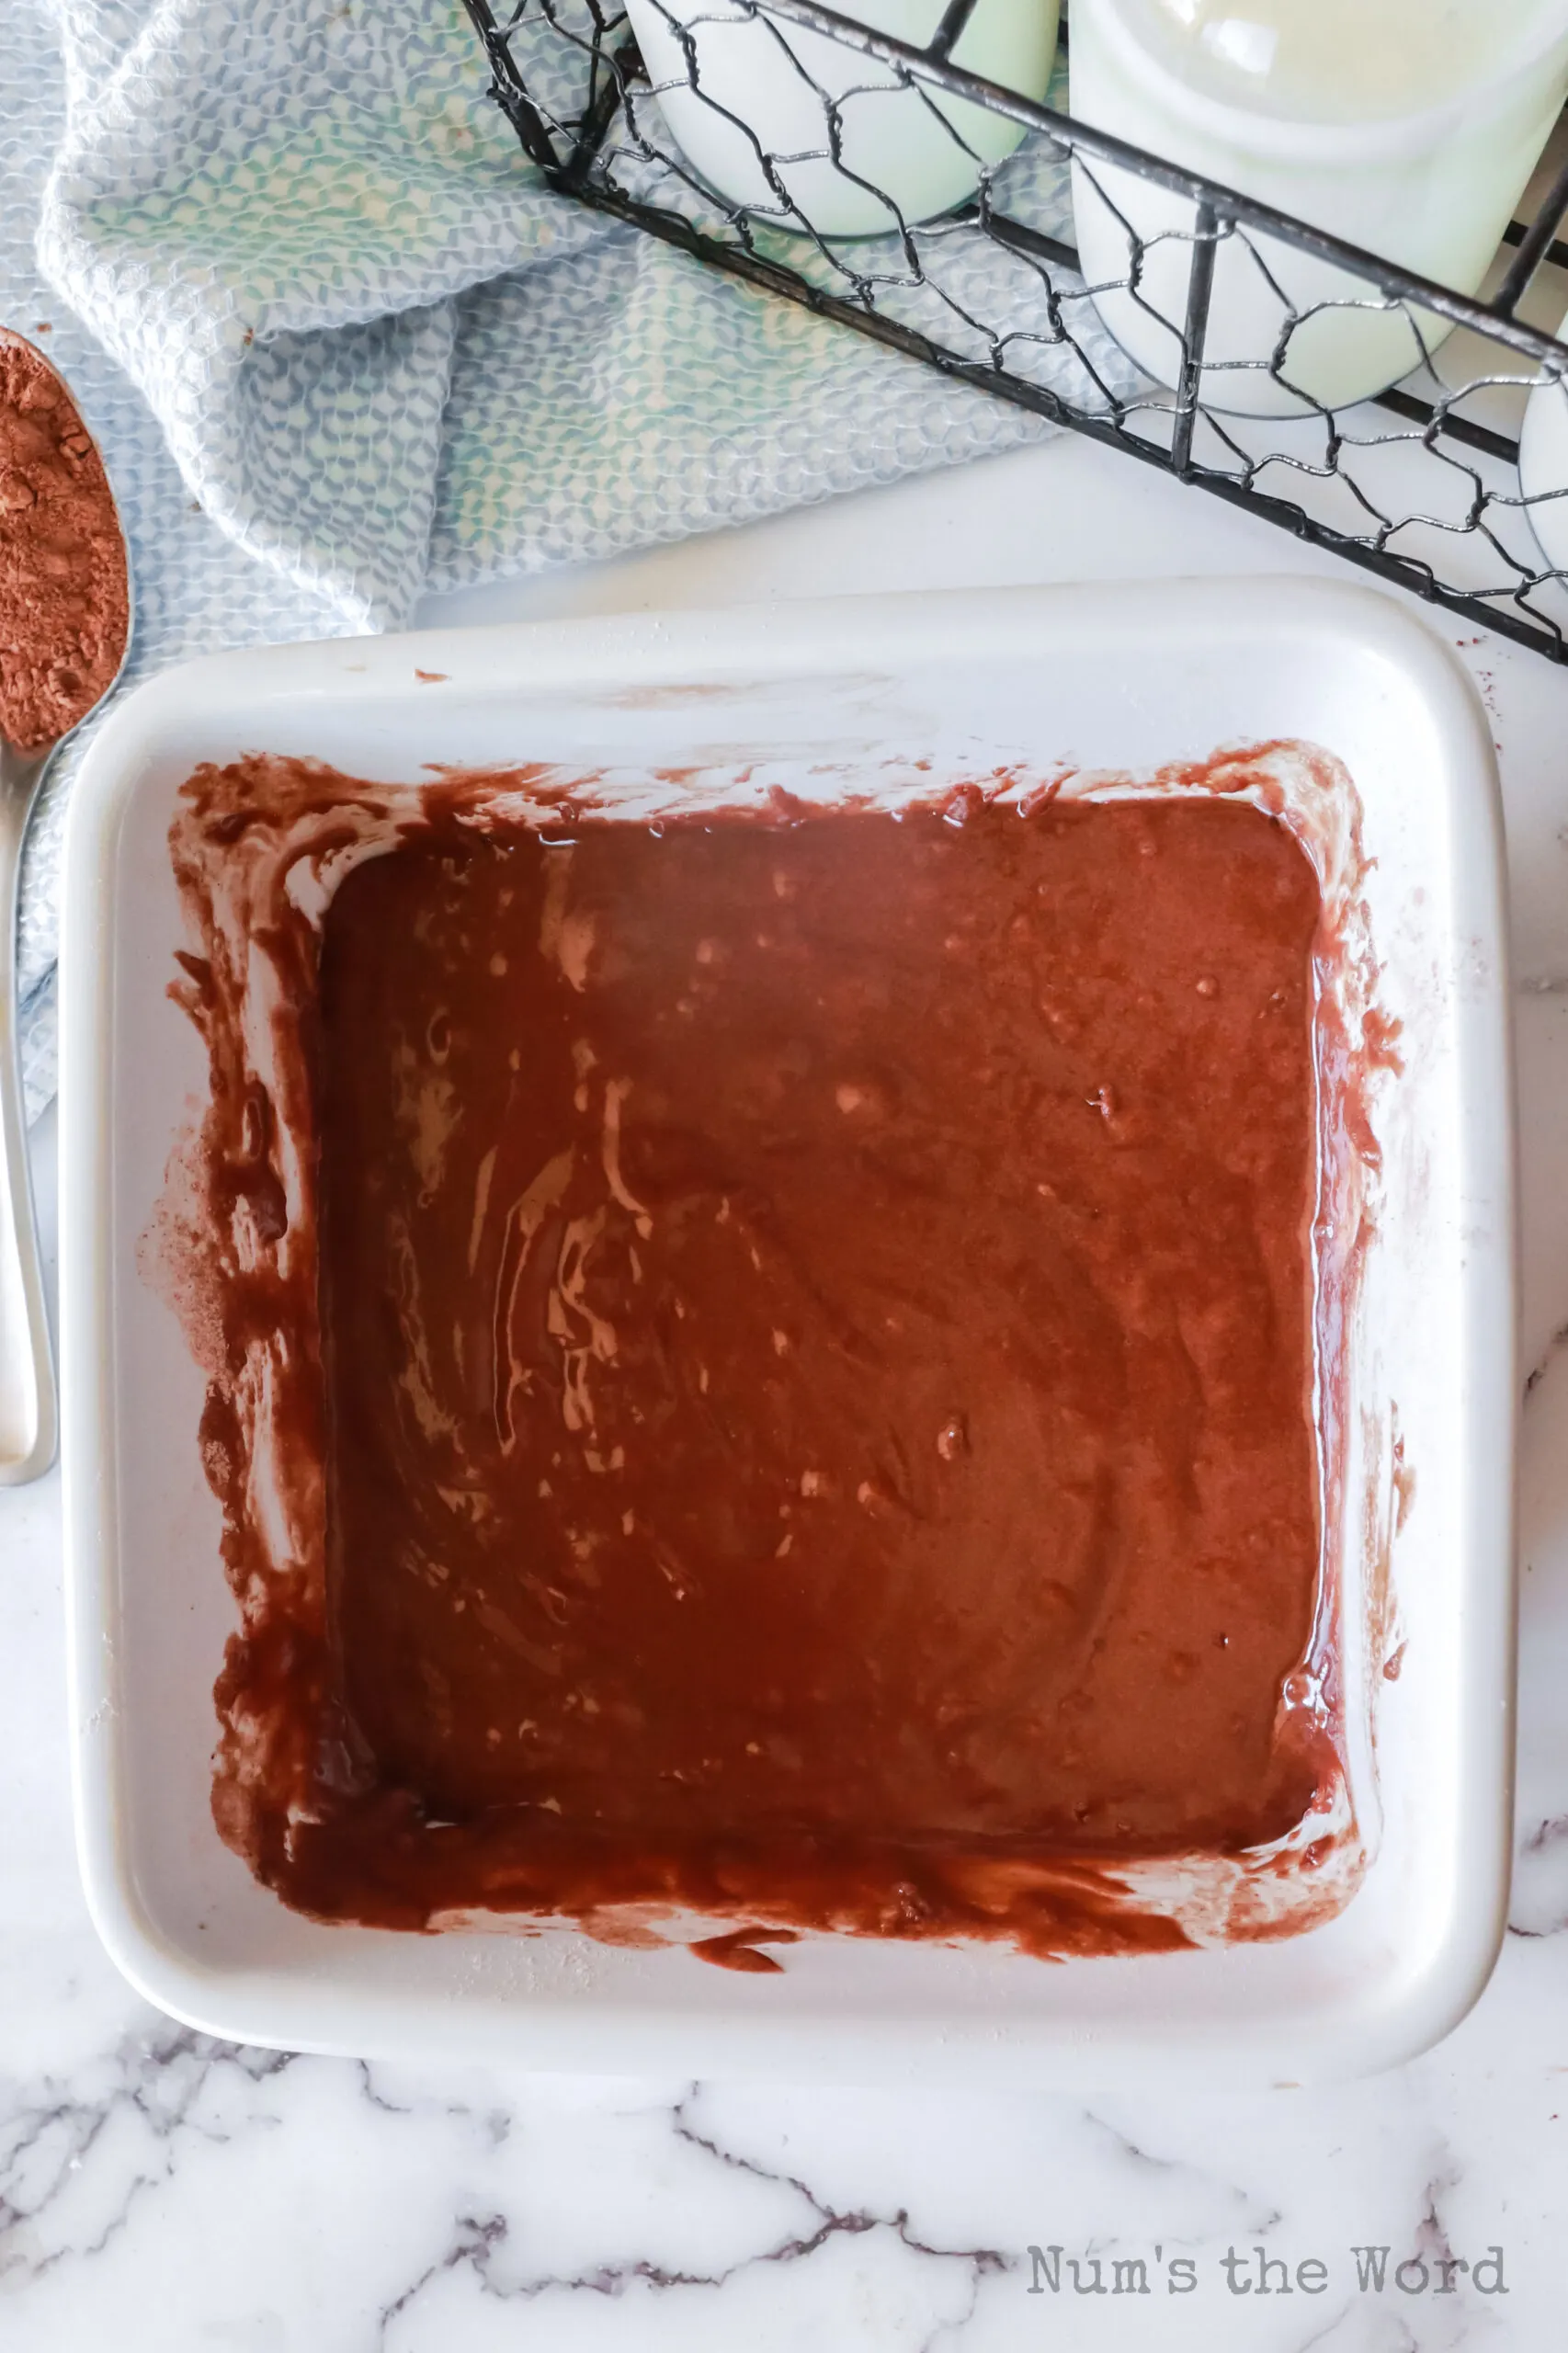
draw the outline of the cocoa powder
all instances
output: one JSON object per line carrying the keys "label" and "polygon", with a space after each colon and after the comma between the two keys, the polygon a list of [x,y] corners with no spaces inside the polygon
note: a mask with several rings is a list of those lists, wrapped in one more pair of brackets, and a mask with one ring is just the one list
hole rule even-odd
{"label": "cocoa powder", "polygon": [[0,329],[0,732],[19,750],[37,750],[59,738],[83,719],[114,679],[124,653],[131,613],[124,540],[102,461],[62,381],[39,352],[20,336]]}

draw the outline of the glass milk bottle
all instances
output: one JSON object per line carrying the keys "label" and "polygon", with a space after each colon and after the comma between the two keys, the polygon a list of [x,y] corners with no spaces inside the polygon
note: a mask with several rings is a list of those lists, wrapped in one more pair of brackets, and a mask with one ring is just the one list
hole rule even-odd
{"label": "glass milk bottle", "polygon": [[[1077,118],[1460,292],[1477,290],[1568,92],[1568,0],[1074,0],[1070,107]],[[1346,405],[1381,392],[1418,366],[1449,331],[1433,313],[1383,302],[1373,286],[1278,241],[1242,228],[1218,244],[1201,396],[1212,407],[1251,415],[1288,415]],[[1084,269],[1106,324],[1129,354],[1162,383],[1178,381],[1196,208],[1187,200],[1089,158],[1074,168],[1074,216]],[[1119,289],[1134,264],[1131,233],[1146,243],[1137,294]]]}
{"label": "glass milk bottle", "polygon": [[[787,229],[845,237],[881,234],[947,211],[973,195],[983,165],[1003,161],[1022,141],[1022,127],[931,86],[910,87],[888,65],[744,0],[626,0],[631,24],[670,133],[698,177],[733,205],[748,207]],[[954,64],[1038,102],[1046,95],[1058,40],[1058,0],[978,0],[951,55]],[[942,18],[945,0],[837,0],[839,13],[919,48],[930,42]]]}
{"label": "glass milk bottle", "polygon": [[[1532,392],[1527,406],[1519,449],[1520,487],[1533,532],[1550,568],[1568,574],[1568,381],[1546,373]],[[1568,339],[1568,320],[1566,316],[1557,329],[1558,340]]]}

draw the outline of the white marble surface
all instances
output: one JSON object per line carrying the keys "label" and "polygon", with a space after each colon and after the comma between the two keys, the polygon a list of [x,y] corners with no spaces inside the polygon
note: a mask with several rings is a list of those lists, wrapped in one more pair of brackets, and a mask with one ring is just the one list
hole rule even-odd
{"label": "white marble surface", "polygon": [[[0,1496],[0,2347],[6,2353],[665,2353],[807,2347],[1007,2353],[1025,2347],[1247,2348],[1247,2353],[1438,2353],[1461,2346],[1541,2353],[1562,2340],[1568,2175],[1568,676],[1490,639],[1463,646],[1494,712],[1504,765],[1516,903],[1526,1264],[1521,1771],[1514,1932],[1481,2006],[1445,2046],[1400,2073],[1338,2089],[1197,2100],[1150,2079],[1136,2097],[1009,2099],[542,2077],[364,2065],[212,2045],[147,2009],[116,1977],[85,1920],[70,1847],[60,1606],[58,1480]],[[450,619],[713,602],[889,585],[1327,567],[1282,536],[1081,443],[1061,443],[677,550],[448,601]],[[1074,2294],[1066,2258],[1146,2263],[1150,2293]],[[1063,2250],[1060,2290],[1031,2290],[1030,2245]],[[1390,2248],[1384,2290],[1358,2287],[1355,2246]],[[1291,2289],[1257,2292],[1258,2250],[1290,2266]],[[38,1138],[41,1189],[52,1193],[51,1133]]]}

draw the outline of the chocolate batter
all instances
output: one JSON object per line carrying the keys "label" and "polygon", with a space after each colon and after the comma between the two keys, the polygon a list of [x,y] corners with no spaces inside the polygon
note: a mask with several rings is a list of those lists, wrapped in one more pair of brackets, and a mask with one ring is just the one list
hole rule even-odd
{"label": "chocolate batter", "polygon": [[1300,1822],[1331,1758],[1320,1719],[1286,1703],[1311,1636],[1320,1553],[1308,1239],[1316,1177],[1312,976],[1319,889],[1293,835],[1251,806],[1186,801],[1000,808],[964,794],[941,810],[642,829],[597,822],[483,835],[449,817],[348,876],[326,916],[315,1053],[332,1641],[315,1809],[262,1870],[307,1910],[411,1925],[465,1903],[595,1913],[636,1900],[908,1935],[973,1927],[1010,1867],[1257,1844]]}

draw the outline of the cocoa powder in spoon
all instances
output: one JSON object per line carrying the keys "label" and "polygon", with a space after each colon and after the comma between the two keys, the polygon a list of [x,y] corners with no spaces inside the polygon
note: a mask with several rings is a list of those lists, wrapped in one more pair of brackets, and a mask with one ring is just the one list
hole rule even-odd
{"label": "cocoa powder in spoon", "polygon": [[131,615],[126,555],[119,522],[101,459],[63,383],[42,356],[22,337],[0,329],[0,732],[20,751],[41,749],[77,724],[111,684],[123,656]]}

